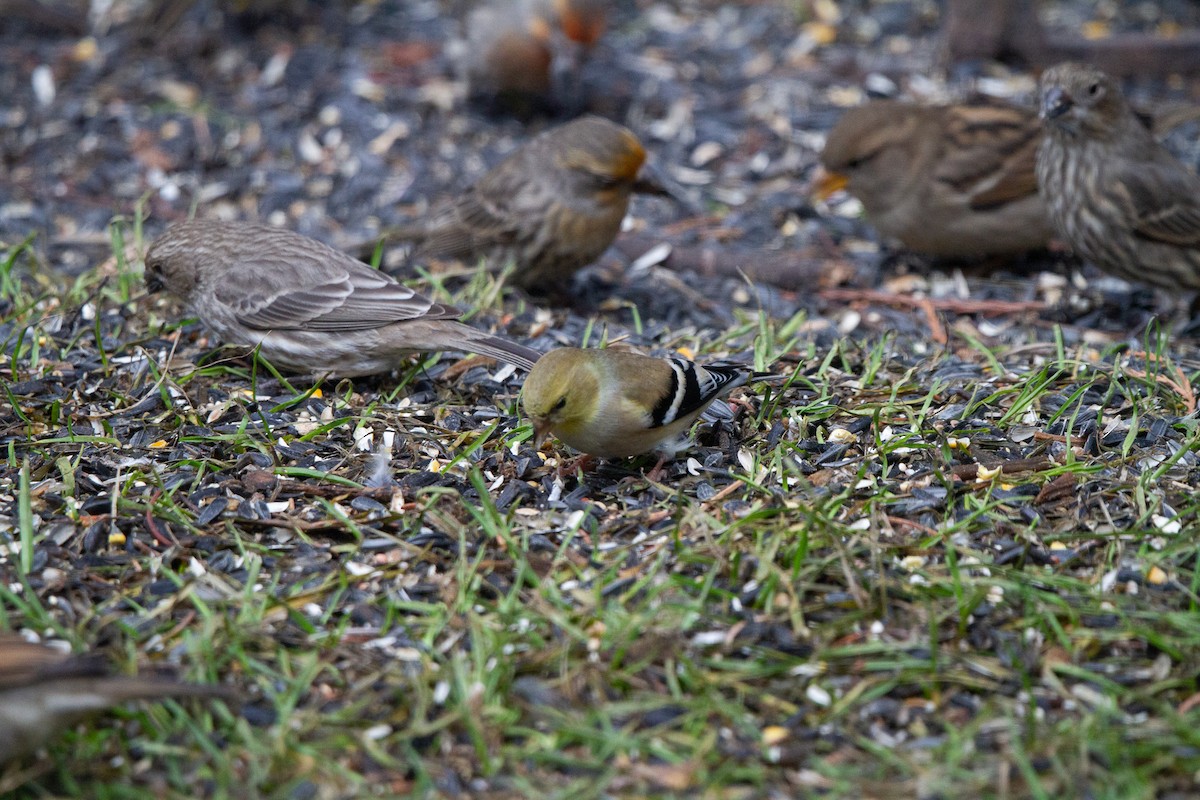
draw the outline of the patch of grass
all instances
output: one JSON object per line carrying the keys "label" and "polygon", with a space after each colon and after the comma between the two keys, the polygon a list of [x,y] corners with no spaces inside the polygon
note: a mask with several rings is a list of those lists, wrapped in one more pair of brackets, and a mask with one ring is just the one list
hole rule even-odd
{"label": "patch of grass", "polygon": [[[1191,791],[1199,765],[1195,703],[1198,646],[1197,449],[1186,361],[1156,334],[1141,353],[1067,348],[1062,337],[1010,350],[964,334],[945,352],[894,333],[815,347],[803,312],[783,321],[751,313],[723,332],[663,332],[662,348],[700,347],[699,360],[741,352],[789,379],[743,392],[733,425],[698,427],[695,443],[657,484],[621,463],[560,477],[567,452],[534,453],[515,407],[519,381],[479,367],[446,378],[449,359],[425,359],[391,378],[315,383],[281,375],[248,353],[200,357],[215,344],[160,300],[138,300],[124,235],[114,232],[114,274],[92,273],[56,294],[16,268],[26,251],[7,253],[0,288],[15,320],[5,343],[4,439],[8,485],[0,490],[0,624],[104,650],[120,672],[171,665],[186,679],[236,686],[239,702],[131,707],[65,733],[19,796],[435,796],[450,786],[492,797],[717,796],[1140,796]],[[492,320],[517,307],[491,276],[477,276],[455,291],[438,278],[421,287]],[[603,317],[585,330],[592,345],[624,333]]]}

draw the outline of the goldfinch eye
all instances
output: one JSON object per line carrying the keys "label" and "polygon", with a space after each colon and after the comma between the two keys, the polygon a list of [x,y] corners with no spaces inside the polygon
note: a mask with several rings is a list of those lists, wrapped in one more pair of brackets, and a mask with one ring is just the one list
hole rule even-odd
{"label": "goldfinch eye", "polygon": [[553,411],[559,411],[566,407],[565,406],[567,402],[567,397],[563,395],[553,407]]}

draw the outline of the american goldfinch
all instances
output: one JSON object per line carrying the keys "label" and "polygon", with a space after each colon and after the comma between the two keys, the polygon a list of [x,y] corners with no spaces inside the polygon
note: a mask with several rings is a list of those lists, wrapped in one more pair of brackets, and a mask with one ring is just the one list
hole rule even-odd
{"label": "american goldfinch", "polygon": [[538,447],[551,431],[566,444],[588,455],[610,458],[626,457],[655,450],[682,435],[711,402],[751,378],[751,370],[738,365],[711,365],[705,368],[681,357],[657,358],[615,349],[558,348],[543,355],[530,372],[522,390],[522,406],[533,425]]}
{"label": "american goldfinch", "polygon": [[189,684],[163,678],[112,676],[98,658],[87,656],[72,656],[47,646],[29,642],[16,635],[4,634],[0,636],[0,763],[18,758],[38,748],[59,731],[91,715],[126,701],[136,700],[190,697],[217,698],[231,696],[231,692],[223,686]]}
{"label": "american goldfinch", "polygon": [[260,347],[261,354],[274,365],[304,373],[354,376],[388,371],[414,351],[460,350],[483,354],[529,370],[541,353],[500,336],[488,334],[457,321],[458,309],[432,301],[388,276],[318,241],[292,232],[262,225],[196,220],[176,224],[152,244],[145,259],[147,287],[153,292],[163,287],[183,300],[191,312],[226,343]]}

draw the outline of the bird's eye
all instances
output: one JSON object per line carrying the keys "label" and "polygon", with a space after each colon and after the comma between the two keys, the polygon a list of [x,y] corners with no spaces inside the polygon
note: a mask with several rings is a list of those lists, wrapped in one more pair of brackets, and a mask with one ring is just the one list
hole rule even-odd
{"label": "bird's eye", "polygon": [[1094,97],[1098,95],[1100,91],[1100,83],[1093,83],[1089,85],[1087,91],[1088,95]]}
{"label": "bird's eye", "polygon": [[567,398],[564,394],[553,407],[553,411],[561,411],[566,406]]}
{"label": "bird's eye", "polygon": [[846,163],[846,169],[851,170],[855,170],[866,165],[872,161],[884,151],[881,147],[868,152],[864,153],[850,159]]}

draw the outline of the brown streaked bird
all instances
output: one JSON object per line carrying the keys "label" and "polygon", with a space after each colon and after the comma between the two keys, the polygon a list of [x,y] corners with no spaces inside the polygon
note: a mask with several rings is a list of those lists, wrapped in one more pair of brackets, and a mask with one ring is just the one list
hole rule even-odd
{"label": "brown streaked bird", "polygon": [[1200,180],[1154,138],[1128,104],[1115,80],[1096,68],[1078,63],[1062,63],[1046,70],[1040,80],[1041,112],[1047,133],[1038,154],[1036,174],[1055,229],[1079,255],[1101,269],[1129,281],[1175,291],[1200,291]]}
{"label": "brown streaked bird", "polygon": [[434,206],[426,218],[384,233],[385,239],[416,241],[413,257],[449,258],[469,262],[485,257],[496,270],[511,260],[515,265],[512,280],[518,286],[537,294],[566,283],[576,271],[597,259],[616,239],[633,193],[664,194],[664,188],[641,174],[646,152],[635,135],[625,127],[597,116],[586,116],[548,130],[523,145],[458,196]]}
{"label": "brown streaked bird", "polygon": [[908,249],[935,257],[958,258],[1014,254],[1046,247],[1052,232],[1044,205],[1036,193],[1035,158],[1042,131],[1035,113],[988,98],[968,103],[942,106],[923,106],[894,100],[877,100],[846,112],[829,134],[820,160],[827,176],[818,182],[817,193],[826,195],[843,186],[862,202],[867,218],[885,236],[899,241]]}
{"label": "brown streaked bird", "polygon": [[194,697],[209,699],[233,697],[229,687],[183,683],[166,678],[119,676],[110,675],[103,661],[95,656],[72,656],[51,647],[29,642],[17,635],[0,633],[0,763],[19,758],[34,751],[62,730],[104,710],[128,701]]}
{"label": "brown streaked bird", "polygon": [[287,230],[255,224],[194,220],[174,225],[152,244],[145,258],[147,287],[152,291],[163,288],[182,299],[191,313],[226,343],[258,348],[267,361],[286,369],[314,375],[355,376],[389,371],[411,353],[427,351],[466,351],[489,356],[528,370],[541,353],[498,335],[489,334],[458,322],[459,310],[433,301],[363,263],[316,240]]}
{"label": "brown streaked bird", "polygon": [[[1037,192],[1036,153],[1042,137],[1042,126],[1035,111],[982,96],[971,102],[942,106],[924,106],[901,101],[877,100],[845,113],[829,134],[822,158],[823,173],[816,181],[816,193],[823,198],[843,187],[860,200],[870,220],[884,236],[913,251],[944,259],[1012,255],[1045,247],[1054,231],[1044,204]],[[1200,116],[1200,105],[1180,103],[1137,112],[1138,119],[1158,137]]]}

